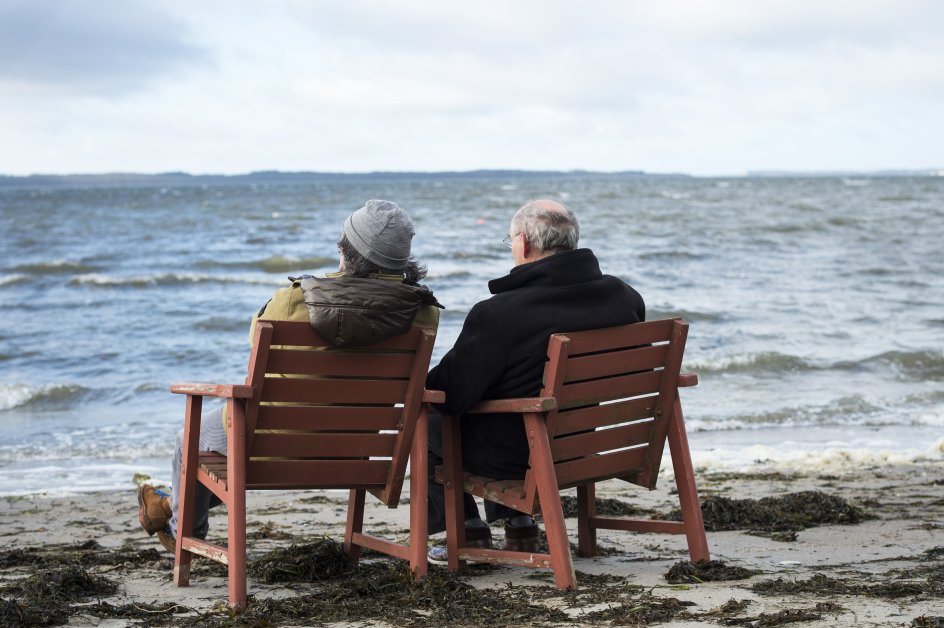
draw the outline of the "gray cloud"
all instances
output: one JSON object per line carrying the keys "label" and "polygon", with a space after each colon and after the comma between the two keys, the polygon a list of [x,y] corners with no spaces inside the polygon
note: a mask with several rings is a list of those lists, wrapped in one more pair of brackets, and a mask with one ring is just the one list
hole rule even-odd
{"label": "gray cloud", "polygon": [[187,24],[147,3],[124,1],[84,2],[73,0],[8,0],[0,4],[0,79],[66,90],[110,95],[136,90],[158,77],[184,69],[193,64],[207,64],[211,59],[205,48],[191,40]]}

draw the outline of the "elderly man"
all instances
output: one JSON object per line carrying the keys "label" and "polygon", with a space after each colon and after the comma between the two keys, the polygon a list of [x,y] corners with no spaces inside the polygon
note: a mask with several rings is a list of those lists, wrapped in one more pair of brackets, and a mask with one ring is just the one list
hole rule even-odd
{"label": "elderly man", "polygon": [[[428,374],[427,388],[446,391],[446,402],[436,408],[443,414],[462,416],[460,421],[464,469],[475,474],[500,479],[522,479],[529,465],[529,450],[520,414],[463,414],[481,400],[536,396],[541,388],[548,340],[552,333],[605,327],[644,321],[645,307],[642,297],[621,279],[601,273],[597,259],[590,249],[578,249],[579,225],[573,212],[554,200],[540,199],[528,202],[514,214],[505,244],[511,248],[515,266],[508,275],[488,282],[492,297],[473,306],[454,346]],[[505,550],[532,552],[538,551],[538,527],[529,515],[486,501],[486,521],[505,520]],[[429,450],[429,531],[432,535],[445,529],[443,488],[434,481],[434,467],[442,463],[440,415],[431,415]],[[466,538],[469,545],[491,548],[491,534],[488,525],[480,519],[473,496],[464,495]],[[445,547],[430,548],[429,559],[440,562],[447,559]]]}
{"label": "elderly man", "polygon": [[[395,203],[383,200],[371,200],[345,219],[338,245],[340,264],[338,272],[329,274],[325,280],[309,277],[291,278],[291,285],[279,289],[252,319],[250,339],[257,319],[307,321],[329,342],[336,345],[357,346],[369,344],[409,328],[410,324],[434,329],[438,326],[440,306],[428,289],[417,284],[426,274],[426,268],[411,255],[411,241],[414,234],[413,222],[407,212]],[[171,552],[175,551],[180,473],[182,464],[183,430],[178,433],[172,468],[172,489],[169,495],[147,484],[138,488],[139,524],[151,535],[156,533],[162,545]],[[200,448],[226,454],[225,405],[202,414]],[[198,483],[193,535],[201,539],[207,535],[209,510],[222,502],[203,486]],[[372,305],[364,306],[365,299]],[[395,316],[383,314],[391,311]]]}

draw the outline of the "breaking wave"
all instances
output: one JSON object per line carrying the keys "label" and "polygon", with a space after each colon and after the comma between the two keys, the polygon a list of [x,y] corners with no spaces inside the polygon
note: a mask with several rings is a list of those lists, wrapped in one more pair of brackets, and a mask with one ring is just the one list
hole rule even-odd
{"label": "breaking wave", "polygon": [[76,276],[69,281],[69,285],[86,285],[98,287],[122,287],[141,288],[157,286],[171,286],[210,283],[240,284],[263,285],[274,285],[273,279],[266,277],[236,276],[185,273],[162,273],[153,275],[126,277],[121,277],[98,274],[88,274]]}
{"label": "breaking wave", "polygon": [[288,256],[275,255],[259,260],[233,261],[225,261],[209,260],[198,262],[196,266],[202,268],[244,268],[261,270],[265,272],[274,273],[297,272],[322,268],[329,266],[338,266],[338,258],[322,257],[307,257],[299,258]]}
{"label": "breaking wave", "polygon": [[41,404],[70,402],[79,399],[88,392],[87,388],[76,385],[53,385],[31,386],[23,384],[0,383],[0,412],[18,407]]}
{"label": "breaking wave", "polygon": [[83,273],[90,273],[100,270],[100,267],[90,265],[79,262],[72,262],[64,260],[55,260],[57,261],[42,262],[18,265],[11,270],[16,272],[42,275],[51,274],[61,274],[70,273],[74,274]]}

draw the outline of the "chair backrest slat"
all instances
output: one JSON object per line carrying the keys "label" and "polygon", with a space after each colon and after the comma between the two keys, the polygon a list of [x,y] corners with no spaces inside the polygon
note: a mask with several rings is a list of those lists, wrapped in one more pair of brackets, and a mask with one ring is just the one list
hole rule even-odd
{"label": "chair backrest slat", "polygon": [[403,402],[408,382],[402,380],[364,379],[310,379],[266,378],[261,401],[272,403],[290,402],[292,403],[391,404]]}
{"label": "chair backrest slat", "polygon": [[[362,352],[327,350],[319,351],[274,347],[269,351],[268,372],[287,374],[297,374],[320,373],[327,377],[338,376],[362,376],[365,366]],[[413,360],[413,353],[395,352],[386,353],[378,351],[371,355],[371,374],[376,377],[409,378]]]}
{"label": "chair backrest slat", "polygon": [[666,345],[659,345],[626,349],[601,353],[587,354],[576,356],[571,356],[567,363],[565,383],[587,380],[635,372],[639,372],[661,367],[665,361]]}
{"label": "chair backrest slat", "polygon": [[633,421],[651,419],[654,415],[657,397],[650,395],[609,404],[578,408],[558,412],[555,423],[556,429],[555,436],[563,436],[570,433]]}
{"label": "chair backrest slat", "polygon": [[341,406],[267,405],[260,406],[256,430],[300,430],[365,431],[390,430],[396,429],[402,417],[402,409],[391,406]]}
{"label": "chair backrest slat", "polygon": [[374,488],[384,484],[390,465],[390,460],[250,460],[247,466],[247,476],[254,478],[251,486],[246,487],[255,489],[270,488],[285,488],[288,476],[292,479],[291,488]]}
{"label": "chair backrest slat", "polygon": [[262,432],[257,429],[254,443],[253,458],[273,457],[292,458],[357,458],[374,456],[379,457],[389,456],[396,439],[396,434],[340,433]]}
{"label": "chair backrest slat", "polygon": [[555,438],[553,452],[555,462],[576,459],[625,448],[647,445],[651,429],[651,425],[647,422],[639,422],[612,428],[592,431]]}
{"label": "chair backrest slat", "polygon": [[556,464],[555,466],[559,487],[565,489],[585,482],[603,480],[618,477],[632,476],[641,468],[645,455],[645,448],[637,448],[609,454],[602,454],[592,457],[588,457]]}
{"label": "chair backrest slat", "polygon": [[556,397],[560,408],[584,406],[596,403],[657,393],[661,384],[662,371],[655,371],[640,372],[568,384],[564,385]]}

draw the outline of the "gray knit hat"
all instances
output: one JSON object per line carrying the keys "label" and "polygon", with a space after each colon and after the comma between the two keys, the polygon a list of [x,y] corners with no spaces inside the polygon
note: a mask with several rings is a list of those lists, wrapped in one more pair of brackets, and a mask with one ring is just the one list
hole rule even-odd
{"label": "gray knit hat", "polygon": [[364,206],[348,216],[343,225],[343,233],[354,248],[369,261],[383,269],[400,270],[406,268],[411,252],[411,240],[415,232],[412,221],[407,212],[395,203],[384,200],[369,200]]}

